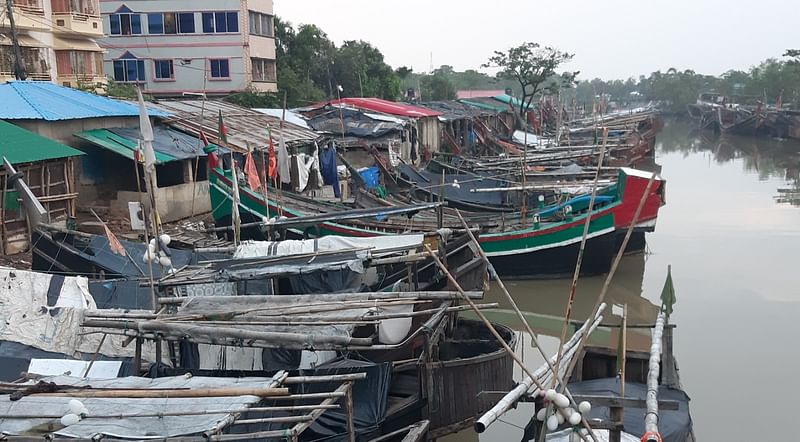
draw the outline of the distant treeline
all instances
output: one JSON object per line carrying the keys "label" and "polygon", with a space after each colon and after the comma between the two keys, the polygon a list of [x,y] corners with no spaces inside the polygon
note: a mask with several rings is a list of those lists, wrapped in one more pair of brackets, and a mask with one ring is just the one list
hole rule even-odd
{"label": "distant treeline", "polygon": [[719,76],[699,74],[691,70],[679,71],[671,67],[665,72],[659,71],[634,79],[606,81],[598,79],[578,83],[574,96],[579,103],[591,103],[594,98],[606,93],[612,100],[624,103],[635,101],[660,101],[665,109],[674,112],[684,112],[687,104],[695,102],[701,92],[715,92],[727,95],[743,101],[766,100],[767,104],[775,105],[779,98],[784,106],[790,106],[794,109],[800,108],[800,60],[796,51],[788,50],[782,59],[768,59],[746,71],[730,70]]}
{"label": "distant treeline", "polygon": [[[337,97],[377,97],[393,100],[401,99],[410,88],[424,101],[454,99],[458,90],[503,90],[511,88],[515,95],[520,93],[518,84],[510,80],[502,80],[476,70],[457,72],[451,66],[443,65],[431,72],[419,73],[404,65],[394,69],[386,63],[380,50],[361,40],[346,41],[338,48],[318,26],[304,24],[297,27],[275,16],[276,70],[279,93],[275,94],[248,92],[229,96],[230,101],[249,107],[280,107],[285,95],[287,107],[298,107]],[[784,105],[800,108],[800,51],[788,50],[782,59],[769,59],[745,71],[730,70],[719,77],[699,74],[691,70],[679,71],[673,68],[626,80],[578,80],[574,89],[562,90],[562,100],[588,106],[602,95],[620,103],[629,103],[637,101],[660,101],[667,111],[683,112],[687,103],[693,103],[701,92],[712,91],[729,95],[766,99],[772,105],[780,96]]]}

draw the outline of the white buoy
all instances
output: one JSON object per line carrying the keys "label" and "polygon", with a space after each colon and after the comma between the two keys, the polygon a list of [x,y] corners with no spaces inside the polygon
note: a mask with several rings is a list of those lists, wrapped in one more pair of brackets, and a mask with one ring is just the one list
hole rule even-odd
{"label": "white buoy", "polygon": [[554,400],[555,397],[557,393],[556,392],[554,389],[548,389],[546,393],[545,398],[550,401]]}
{"label": "white buoy", "polygon": [[164,233],[159,237],[164,246],[168,246],[169,245],[171,241],[171,237],[168,234]]}
{"label": "white buoy", "polygon": [[574,426],[580,424],[582,420],[582,416],[580,412],[575,412],[569,416],[569,423]]}
{"label": "white buoy", "polygon": [[558,424],[560,425],[564,423],[565,421],[565,417],[560,413],[556,413],[555,415],[557,418]]}
{"label": "white buoy", "polygon": [[71,399],[68,404],[69,410],[72,413],[77,415],[82,413],[80,412],[85,408],[82,402],[76,399]]}
{"label": "white buoy", "polygon": [[578,407],[579,411],[583,414],[588,414],[591,410],[591,404],[587,401],[582,401],[579,405]]}
{"label": "white buoy", "polygon": [[60,420],[61,424],[66,427],[73,425],[79,422],[81,419],[79,415],[72,413],[71,413],[64,415]]}
{"label": "white buoy", "polygon": [[542,422],[545,421],[546,411],[546,407],[543,407],[539,409],[536,416],[537,420],[542,421]]}
{"label": "white buoy", "polygon": [[161,256],[163,257],[159,257],[159,264],[163,267],[167,268],[171,268],[172,267],[172,263],[170,258],[166,256]]}
{"label": "white buoy", "polygon": [[151,239],[150,240],[149,245],[152,246],[153,250],[155,250],[156,244],[156,240],[157,239],[153,238]]}
{"label": "white buoy", "polygon": [[547,429],[550,431],[555,431],[558,427],[558,420],[556,416],[557,415],[552,415],[548,417],[546,425],[547,425]]}
{"label": "white buoy", "polygon": [[262,224],[269,224],[269,220],[270,221],[266,216],[262,216],[261,221]]}
{"label": "white buoy", "polygon": [[569,406],[569,400],[565,395],[558,393],[557,393],[553,399],[553,403],[560,408],[565,408]]}

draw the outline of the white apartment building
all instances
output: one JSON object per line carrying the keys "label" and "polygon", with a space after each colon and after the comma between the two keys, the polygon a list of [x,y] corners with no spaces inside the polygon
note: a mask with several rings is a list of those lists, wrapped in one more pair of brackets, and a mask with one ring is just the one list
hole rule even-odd
{"label": "white apartment building", "polygon": [[273,0],[100,0],[105,37],[99,44],[106,50],[103,62],[106,75],[116,81],[140,84],[146,93],[163,96],[179,96],[185,93],[216,95],[230,94],[251,88],[261,91],[277,91],[273,13]]}
{"label": "white apartment building", "polygon": [[[104,36],[100,14],[99,0],[12,0],[11,9],[15,24],[21,59],[27,80],[52,81],[58,84],[73,87],[91,87],[105,81],[102,64],[103,50],[94,39]],[[15,55],[12,42],[11,21],[3,0],[0,18],[0,83],[15,79],[14,66]]]}

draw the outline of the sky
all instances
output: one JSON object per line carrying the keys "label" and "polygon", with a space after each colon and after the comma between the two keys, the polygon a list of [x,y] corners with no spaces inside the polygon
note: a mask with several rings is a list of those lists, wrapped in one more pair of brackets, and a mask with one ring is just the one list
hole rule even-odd
{"label": "sky", "polygon": [[469,69],[479,70],[495,50],[504,50],[528,41],[551,46],[576,55],[564,70],[581,70],[580,79],[624,79],[674,67],[679,70],[692,69],[698,73],[718,75],[730,69],[745,70],[770,57],[779,58],[787,48],[800,48],[800,27],[781,17],[797,12],[796,0],[568,0],[564,1],[512,0],[479,1],[470,0],[274,0],[274,14],[295,24],[314,24],[322,28],[337,45],[346,40],[365,40],[380,49],[391,67],[412,66],[415,72],[428,72],[431,66],[450,65],[459,71]]}

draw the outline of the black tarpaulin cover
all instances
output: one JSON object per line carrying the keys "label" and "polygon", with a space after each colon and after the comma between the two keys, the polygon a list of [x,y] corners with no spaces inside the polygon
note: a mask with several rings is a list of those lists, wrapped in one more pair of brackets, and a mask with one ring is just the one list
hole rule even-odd
{"label": "black tarpaulin cover", "polygon": [[[690,399],[686,393],[681,390],[660,386],[658,394],[659,400],[671,400],[679,402],[679,410],[671,411],[660,409],[658,427],[664,442],[685,442],[691,431],[693,423],[689,410],[689,403]],[[575,395],[619,396],[620,385],[618,378],[606,378],[568,384],[570,392]],[[626,432],[636,435],[644,435],[644,419],[646,411],[644,408],[626,408],[624,415],[624,426]],[[625,396],[631,398],[646,399],[647,385],[638,383],[625,382]],[[593,418],[610,419],[608,407],[593,407],[589,417]]]}

